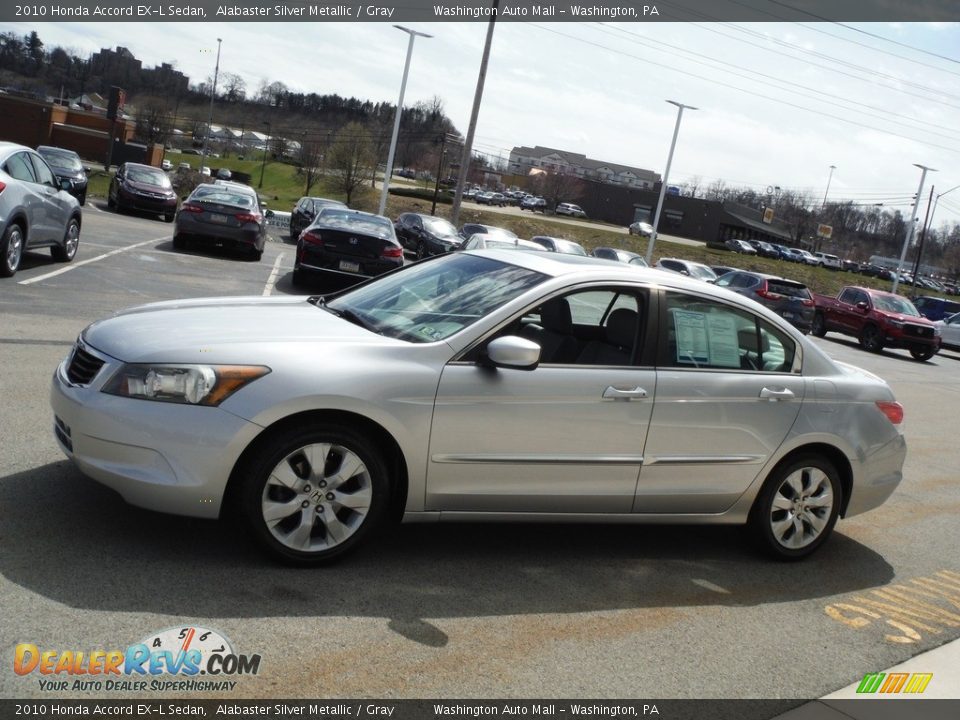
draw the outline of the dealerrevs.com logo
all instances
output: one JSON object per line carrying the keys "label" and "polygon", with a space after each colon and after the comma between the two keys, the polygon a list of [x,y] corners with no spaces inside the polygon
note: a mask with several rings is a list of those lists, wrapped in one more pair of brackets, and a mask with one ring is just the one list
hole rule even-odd
{"label": "dealerrevs.com logo", "polygon": [[37,675],[40,689],[47,691],[77,690],[82,691],[232,691],[238,682],[231,677],[258,674],[261,660],[260,654],[247,655],[234,652],[231,642],[219,632],[201,627],[192,626],[170,628],[150,635],[123,650],[69,650],[41,649],[34,643],[19,643],[14,651],[14,672],[21,676]]}
{"label": "dealerrevs.com logo", "polygon": [[933,677],[933,673],[868,673],[859,684],[856,693],[861,694],[872,694],[876,693],[889,694],[919,694],[924,692]]}

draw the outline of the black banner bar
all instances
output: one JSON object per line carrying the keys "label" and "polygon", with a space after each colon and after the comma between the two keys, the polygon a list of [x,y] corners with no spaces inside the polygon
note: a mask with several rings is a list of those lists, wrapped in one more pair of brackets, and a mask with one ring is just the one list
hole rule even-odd
{"label": "black banner bar", "polygon": [[681,22],[686,21],[787,22],[943,22],[960,20],[960,4],[954,0],[712,0],[589,0],[582,2],[543,0],[504,0],[495,11],[490,0],[376,0],[372,3],[355,0],[38,0],[34,2],[0,2],[0,22],[132,22],[439,22],[488,21],[493,12],[499,22]]}

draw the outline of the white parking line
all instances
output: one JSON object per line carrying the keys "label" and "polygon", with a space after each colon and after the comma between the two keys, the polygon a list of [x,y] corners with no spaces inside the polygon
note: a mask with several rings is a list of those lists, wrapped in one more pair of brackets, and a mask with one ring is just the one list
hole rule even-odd
{"label": "white parking line", "polygon": [[280,253],[277,258],[272,269],[271,273],[265,286],[262,295],[267,296],[271,295],[280,271],[280,265],[284,257],[284,253]]}
{"label": "white parking line", "polygon": [[101,255],[78,262],[72,263],[60,269],[41,275],[20,281],[19,284],[28,285],[57,276],[87,264],[95,262],[117,254],[123,252],[152,243],[158,242],[166,239],[170,236],[163,236],[161,237],[148,240],[121,248],[112,251]]}

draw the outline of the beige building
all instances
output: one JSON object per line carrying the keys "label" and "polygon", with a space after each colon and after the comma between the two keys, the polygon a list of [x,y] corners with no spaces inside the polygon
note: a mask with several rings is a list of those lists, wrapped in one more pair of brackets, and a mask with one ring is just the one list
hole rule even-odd
{"label": "beige building", "polygon": [[660,183],[662,177],[653,171],[610,162],[591,159],[582,154],[538,146],[532,148],[521,146],[511,149],[509,164],[509,172],[519,175],[529,175],[531,171],[563,174],[612,185],[650,190]]}

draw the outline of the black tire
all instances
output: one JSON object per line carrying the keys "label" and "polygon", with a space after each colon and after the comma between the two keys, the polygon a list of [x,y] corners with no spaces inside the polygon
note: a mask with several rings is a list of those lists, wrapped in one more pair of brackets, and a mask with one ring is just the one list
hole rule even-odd
{"label": "black tire", "polygon": [[[308,566],[331,562],[353,550],[381,525],[389,503],[390,483],[386,465],[375,445],[356,430],[337,424],[317,422],[296,430],[272,433],[259,442],[253,453],[248,453],[247,466],[240,468],[237,500],[241,517],[263,549],[276,558],[291,565]],[[321,452],[326,451],[321,469],[311,466],[309,455]],[[349,465],[350,473],[346,480],[336,478]]]}
{"label": "black tire", "polygon": [[416,248],[415,253],[416,260],[421,260],[425,258],[427,254],[425,244],[421,239],[417,244]]}
{"label": "black tire", "polygon": [[86,193],[85,193],[78,197],[78,201],[81,206],[84,206],[86,202]]}
{"label": "black tire", "polygon": [[936,352],[936,350],[932,348],[921,350],[910,350],[912,357],[916,360],[921,362],[925,362],[932,358]]}
{"label": "black tire", "polygon": [[299,287],[303,287],[308,284],[307,279],[303,270],[298,267],[295,267],[292,276],[291,281],[294,286]]}
{"label": "black tire", "polygon": [[861,346],[867,351],[875,353],[880,353],[883,348],[883,338],[880,330],[875,324],[866,324],[862,330],[858,339]]}
{"label": "black tire", "polygon": [[163,218],[165,222],[170,223],[174,221],[175,215],[174,213],[170,213],[168,214],[164,214]]}
{"label": "black tire", "polygon": [[107,203],[108,209],[115,210],[117,209],[117,204],[112,194],[108,190],[108,196]]}
{"label": "black tire", "polygon": [[173,248],[179,250],[185,250],[187,246],[187,242],[185,238],[181,235],[175,234],[172,241]]}
{"label": "black tire", "polygon": [[6,229],[0,242],[0,277],[13,277],[20,266],[26,240],[22,227],[14,221]]}
{"label": "black tire", "polygon": [[[839,473],[830,461],[816,454],[804,454],[786,460],[775,468],[765,482],[752,507],[749,519],[749,528],[755,540],[763,551],[780,560],[800,560],[812,554],[826,541],[834,528],[843,499]],[[795,489],[798,484],[801,491],[798,495]]]}
{"label": "black tire", "polygon": [[73,260],[77,252],[79,243],[80,225],[77,218],[71,218],[65,231],[63,246],[51,246],[51,255],[54,260],[58,262],[69,262]]}
{"label": "black tire", "polygon": [[826,335],[827,331],[825,320],[822,312],[815,312],[810,332],[817,337],[823,337]]}

